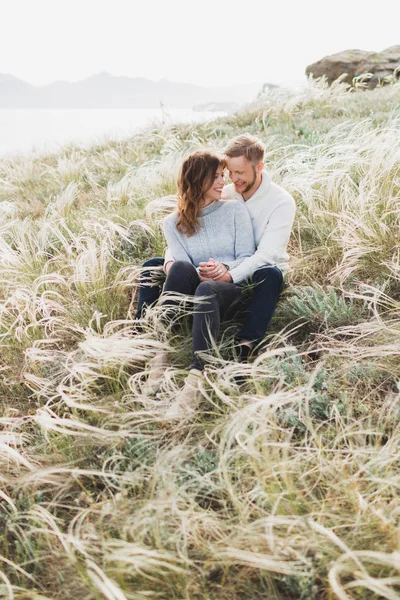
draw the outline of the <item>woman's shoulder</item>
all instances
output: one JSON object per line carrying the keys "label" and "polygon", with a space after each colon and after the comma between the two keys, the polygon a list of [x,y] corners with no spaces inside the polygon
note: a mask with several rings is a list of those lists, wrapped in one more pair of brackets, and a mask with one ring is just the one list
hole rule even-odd
{"label": "woman's shoulder", "polygon": [[229,200],[224,200],[220,201],[221,205],[223,205],[225,209],[225,210],[229,210],[233,212],[236,212],[244,209],[247,210],[243,201],[235,199],[227,199]]}
{"label": "woman's shoulder", "polygon": [[229,200],[224,200],[220,203],[226,206],[226,210],[236,214],[243,214],[248,212],[248,210],[244,201],[236,199],[231,199]]}
{"label": "woman's shoulder", "polygon": [[173,213],[171,213],[164,218],[163,220],[164,224],[171,226],[175,226],[178,220],[178,214],[175,210]]}

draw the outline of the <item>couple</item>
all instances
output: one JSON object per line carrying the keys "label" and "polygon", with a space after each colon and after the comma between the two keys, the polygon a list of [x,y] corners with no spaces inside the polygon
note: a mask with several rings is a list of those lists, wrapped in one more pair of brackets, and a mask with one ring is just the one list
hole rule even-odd
{"label": "couple", "polygon": [[[187,157],[183,163],[178,180],[177,209],[164,220],[164,232],[168,246],[165,257],[152,259],[145,263],[139,291],[137,318],[141,318],[143,309],[159,300],[173,320],[178,307],[177,294],[195,297],[192,334],[192,357],[189,374],[178,398],[168,411],[168,417],[178,418],[194,410],[201,398],[199,388],[203,367],[202,353],[210,348],[219,335],[220,321],[234,305],[239,306],[247,283],[252,283],[251,295],[247,302],[244,322],[238,336],[238,355],[241,360],[247,360],[254,346],[262,340],[274,311],[288,267],[287,247],[294,219],[295,205],[291,195],[274,183],[264,168],[265,147],[257,137],[246,134],[233,139],[224,151],[223,158],[207,152],[197,152]],[[154,358],[147,385],[148,392],[155,393],[161,384],[168,357],[163,354]],[[167,276],[161,293],[161,288],[151,280],[154,267],[162,267]],[[233,184],[225,186],[224,174],[227,169]]]}

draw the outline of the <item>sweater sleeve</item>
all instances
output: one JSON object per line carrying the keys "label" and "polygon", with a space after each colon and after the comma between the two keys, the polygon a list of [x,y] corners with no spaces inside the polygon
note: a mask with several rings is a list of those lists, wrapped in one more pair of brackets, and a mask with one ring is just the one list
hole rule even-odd
{"label": "sweater sleeve", "polygon": [[172,263],[175,259],[169,247],[167,246],[164,254],[165,264],[172,261]]}
{"label": "sweater sleeve", "polygon": [[168,218],[164,220],[163,227],[164,233],[167,243],[169,252],[169,256],[172,256],[174,261],[180,260],[189,262],[193,264],[192,260],[188,254],[182,242],[174,224]]}
{"label": "sweater sleeve", "polygon": [[286,256],[286,249],[290,236],[293,224],[295,213],[295,202],[291,196],[287,194],[272,213],[269,219],[256,251],[253,255],[241,262],[239,266],[234,267],[230,272],[233,282],[237,283],[253,274],[254,271],[264,265],[275,265],[279,267],[279,260]]}
{"label": "sweater sleeve", "polygon": [[245,205],[241,202],[237,202],[235,205],[234,226],[235,246],[235,260],[229,261],[224,261],[224,263],[230,270],[239,266],[245,259],[253,254],[255,249],[254,234],[250,215]]}

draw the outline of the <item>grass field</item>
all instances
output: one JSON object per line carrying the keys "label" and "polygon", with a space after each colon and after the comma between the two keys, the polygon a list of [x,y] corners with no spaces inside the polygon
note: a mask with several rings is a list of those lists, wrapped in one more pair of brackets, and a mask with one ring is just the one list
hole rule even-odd
{"label": "grass field", "polygon": [[[400,598],[400,84],[369,91],[350,91],[341,83],[328,88],[317,83],[302,91],[273,90],[238,115],[205,124],[171,126],[148,130],[125,141],[84,149],[69,146],[58,154],[0,160],[0,598],[24,600],[211,600]],[[217,149],[242,131],[259,135],[267,144],[267,165],[275,182],[287,189],[296,199],[297,215],[290,244],[291,272],[263,348],[253,363],[241,366],[228,360],[229,328],[207,368],[202,403],[193,418],[169,424],[162,414],[182,384],[191,343],[185,332],[173,337],[160,325],[156,310],[148,315],[142,332],[138,333],[133,322],[139,265],[146,259],[164,252],[160,220],[171,209],[177,171],[185,154],[205,145]],[[171,351],[171,363],[165,374],[161,402],[144,395],[148,361],[162,348]],[[247,380],[239,389],[234,377],[240,370]]]}

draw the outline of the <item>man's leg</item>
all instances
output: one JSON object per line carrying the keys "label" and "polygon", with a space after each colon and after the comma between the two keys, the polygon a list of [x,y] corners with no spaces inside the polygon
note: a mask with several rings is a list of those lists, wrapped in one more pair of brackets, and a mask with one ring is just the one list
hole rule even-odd
{"label": "man's leg", "polygon": [[[158,299],[161,293],[163,281],[162,275],[162,267],[164,264],[164,258],[156,257],[145,262],[142,266],[143,270],[140,277],[140,281],[137,311],[135,317],[136,319],[140,319],[143,315],[143,309],[144,309],[154,304]],[[154,275],[160,275],[160,278],[155,279]]]}
{"label": "man's leg", "polygon": [[192,337],[193,337],[191,369],[195,369],[202,370],[204,365],[197,353],[208,350],[212,345],[213,341],[217,341],[219,337],[221,320],[225,315],[232,304],[236,303],[243,293],[242,287],[238,285],[230,283],[213,281],[206,281],[199,284],[194,295],[197,300],[194,311]]}
{"label": "man's leg", "polygon": [[279,268],[266,266],[259,269],[255,272],[249,281],[254,287],[251,292],[251,296],[245,316],[243,325],[237,336],[239,343],[245,342],[249,344],[249,350],[260,342],[265,335],[267,328],[275,310],[283,285],[283,277]]}

